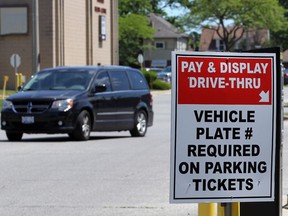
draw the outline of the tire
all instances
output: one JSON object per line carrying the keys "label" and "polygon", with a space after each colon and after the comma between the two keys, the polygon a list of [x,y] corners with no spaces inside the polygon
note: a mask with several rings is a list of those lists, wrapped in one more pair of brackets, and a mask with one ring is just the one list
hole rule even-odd
{"label": "tire", "polygon": [[79,115],[77,119],[76,124],[75,130],[71,133],[69,133],[70,138],[71,138],[74,140],[81,141],[85,141],[90,139],[91,125],[91,119],[90,115],[88,111],[84,110]]}
{"label": "tire", "polygon": [[23,134],[24,133],[18,132],[12,132],[6,131],[6,135],[9,141],[21,141]]}
{"label": "tire", "polygon": [[131,130],[130,131],[131,136],[134,137],[144,137],[147,131],[147,115],[144,110],[140,110],[136,112],[134,123],[134,128]]}

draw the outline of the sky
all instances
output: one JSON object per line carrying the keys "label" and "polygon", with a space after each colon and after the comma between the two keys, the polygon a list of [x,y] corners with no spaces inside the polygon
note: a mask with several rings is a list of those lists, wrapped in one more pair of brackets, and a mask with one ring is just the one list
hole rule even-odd
{"label": "sky", "polygon": [[[168,16],[176,16],[185,14],[188,11],[183,8],[176,9],[178,8],[165,7],[164,9],[167,13],[168,14],[170,15]],[[225,21],[225,25],[229,25],[233,24],[233,21],[231,20],[225,20],[224,23]],[[201,33],[201,29],[197,28],[193,29],[192,31],[197,31],[195,32]],[[190,31],[186,32],[189,33]]]}
{"label": "sky", "polygon": [[[164,9],[166,13],[170,16],[176,16],[185,14],[188,11],[183,8],[175,8],[165,7]],[[196,32],[200,34],[201,33],[201,29],[196,28],[194,29],[190,30],[192,29],[186,31],[187,35],[188,34],[191,32]]]}
{"label": "sky", "polygon": [[182,8],[177,9],[169,7],[165,7],[164,9],[167,13],[168,14],[171,16],[176,16],[182,14],[184,14],[185,13],[185,9],[180,9]]}

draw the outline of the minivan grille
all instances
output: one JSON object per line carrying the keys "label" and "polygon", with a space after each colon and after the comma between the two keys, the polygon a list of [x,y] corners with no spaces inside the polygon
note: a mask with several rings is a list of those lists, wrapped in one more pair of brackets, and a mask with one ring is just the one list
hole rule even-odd
{"label": "minivan grille", "polygon": [[47,110],[50,106],[51,102],[47,100],[41,100],[43,101],[36,100],[38,101],[13,101],[13,108],[15,112],[20,113],[42,113]]}

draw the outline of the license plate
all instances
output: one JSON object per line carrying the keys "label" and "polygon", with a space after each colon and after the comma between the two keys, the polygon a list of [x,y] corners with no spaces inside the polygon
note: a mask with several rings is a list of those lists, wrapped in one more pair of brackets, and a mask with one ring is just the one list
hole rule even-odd
{"label": "license plate", "polygon": [[34,116],[22,116],[22,123],[25,124],[30,124],[34,123]]}

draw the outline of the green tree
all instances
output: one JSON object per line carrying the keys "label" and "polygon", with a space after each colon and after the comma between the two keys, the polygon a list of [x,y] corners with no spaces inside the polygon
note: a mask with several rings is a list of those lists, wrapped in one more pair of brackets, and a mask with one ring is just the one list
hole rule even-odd
{"label": "green tree", "polygon": [[133,14],[128,14],[119,18],[119,52],[120,64],[123,65],[135,66],[140,64],[137,61],[138,54],[144,49],[143,40],[146,39],[153,40],[154,30],[149,24],[149,19],[143,15]]}
{"label": "green tree", "polygon": [[159,6],[162,0],[132,0],[119,0],[119,52],[120,64],[125,65],[135,66],[139,66],[137,59],[138,54],[141,53],[144,48],[143,41],[146,39],[153,40],[154,30],[150,24],[149,20],[147,15],[150,13],[165,14],[163,10]]}
{"label": "green tree", "polygon": [[279,0],[280,5],[281,5],[285,8],[287,9],[288,7],[288,1],[286,0]]}
{"label": "green tree", "polygon": [[130,14],[132,13],[140,15],[147,15],[150,13],[154,13],[163,15],[165,12],[163,10],[160,6],[160,5],[163,0],[119,0],[119,14],[120,16]]}
{"label": "green tree", "polygon": [[191,48],[192,48],[197,51],[199,50],[200,39],[201,35],[197,32],[194,31],[189,34],[189,38],[190,38],[192,39],[191,44]]}
{"label": "green tree", "polygon": [[[284,25],[281,30],[277,31],[271,31],[271,45],[276,46],[277,46],[281,47],[283,51],[287,49],[288,49],[288,25]],[[288,11],[287,13],[288,7],[288,1],[286,0],[279,0],[280,5],[281,5],[286,9],[285,12],[285,17],[288,18]]]}
{"label": "green tree", "polygon": [[[182,18],[186,20],[186,25],[191,28],[200,27],[207,27],[216,30],[218,35],[224,43],[226,51],[230,51],[237,41],[241,39],[247,29],[261,29],[265,28],[275,32],[279,31],[283,26],[287,25],[287,20],[284,15],[286,10],[275,0],[202,0],[167,0],[167,4],[172,6],[174,5],[186,7],[189,13]],[[240,37],[236,37],[236,33],[240,33]]]}

